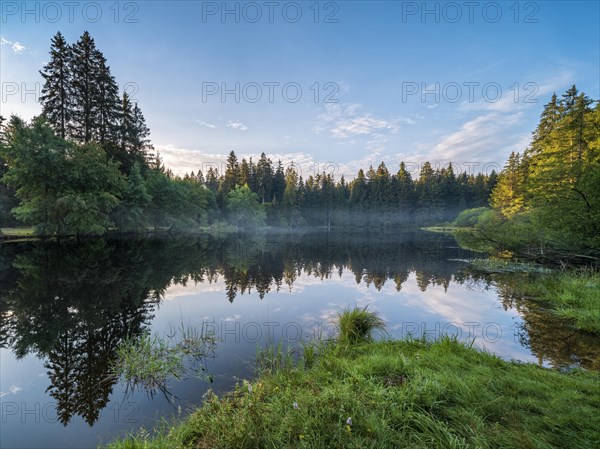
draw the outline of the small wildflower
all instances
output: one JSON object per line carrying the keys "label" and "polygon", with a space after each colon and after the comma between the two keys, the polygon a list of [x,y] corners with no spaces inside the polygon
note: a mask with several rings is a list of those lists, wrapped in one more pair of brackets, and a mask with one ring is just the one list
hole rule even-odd
{"label": "small wildflower", "polygon": [[299,437],[299,439],[304,439],[304,435],[300,434]]}
{"label": "small wildflower", "polygon": [[293,404],[293,408],[296,409],[300,408],[299,407],[297,402],[294,402]]}
{"label": "small wildflower", "polygon": [[347,422],[346,420],[346,424],[349,426],[352,426],[352,421],[351,417],[348,417]]}
{"label": "small wildflower", "polygon": [[252,384],[248,383],[248,392],[251,393],[252,393]]}

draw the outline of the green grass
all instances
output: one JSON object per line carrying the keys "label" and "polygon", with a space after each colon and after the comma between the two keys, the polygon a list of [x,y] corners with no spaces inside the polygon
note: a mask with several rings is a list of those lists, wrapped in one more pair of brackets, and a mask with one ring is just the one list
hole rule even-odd
{"label": "green grass", "polygon": [[385,331],[385,323],[376,313],[368,311],[367,307],[363,308],[356,308],[347,309],[339,313],[336,318],[336,327],[338,331],[337,340],[343,345],[350,345],[365,341],[371,341],[375,333]]}
{"label": "green grass", "polygon": [[452,225],[439,225],[437,226],[432,226],[422,227],[421,230],[432,232],[447,234],[453,234],[456,230],[466,229],[464,228]]}
{"label": "green grass", "polygon": [[36,237],[33,227],[27,227],[25,228],[0,228],[0,236],[4,238],[23,238]]}
{"label": "green grass", "polygon": [[204,326],[200,328],[192,325],[184,326],[183,322],[178,328],[171,327],[168,337],[146,332],[136,338],[126,339],[117,349],[117,356],[111,367],[111,378],[121,381],[132,391],[139,388],[144,389],[151,397],[158,391],[170,397],[168,382],[169,378],[182,379],[190,370],[190,366],[195,375],[204,377],[205,370],[203,363],[205,359],[213,355],[216,340],[211,332],[206,332]]}
{"label": "green grass", "polygon": [[487,273],[542,273],[547,274],[552,272],[552,270],[543,266],[542,265],[530,262],[521,262],[508,259],[488,258],[480,258],[469,260],[470,267],[478,271],[481,271]]}
{"label": "green grass", "polygon": [[255,382],[241,384],[231,393],[221,398],[209,394],[202,407],[180,425],[165,425],[155,437],[145,433],[111,445],[112,449],[201,448],[449,448],[456,447],[493,448],[586,448],[597,447],[600,440],[600,379],[597,373],[577,371],[565,374],[530,365],[505,362],[498,358],[447,339],[432,344],[419,341],[371,342],[348,347],[343,351],[324,350],[310,369],[297,366],[262,375]]}
{"label": "green grass", "polygon": [[416,340],[374,342],[362,339],[361,343],[316,342],[310,351],[303,347],[303,357],[294,357],[280,346],[258,356],[264,363],[256,380],[239,383],[234,391],[219,398],[209,391],[202,407],[180,424],[163,422],[154,433],[146,430],[110,445],[110,449],[291,448],[582,448],[598,447],[600,438],[600,374],[578,370],[563,374],[533,365],[505,361],[449,338],[443,338],[435,342]]}
{"label": "green grass", "polygon": [[518,291],[532,299],[547,302],[550,307],[555,310],[556,314],[573,322],[575,327],[583,331],[600,334],[600,273],[592,270],[581,270],[579,271],[571,271],[557,272],[550,275],[541,276],[522,283],[517,287]]}

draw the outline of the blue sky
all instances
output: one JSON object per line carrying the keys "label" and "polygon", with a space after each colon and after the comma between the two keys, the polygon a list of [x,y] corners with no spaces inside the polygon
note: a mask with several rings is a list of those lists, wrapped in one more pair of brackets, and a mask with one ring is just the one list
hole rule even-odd
{"label": "blue sky", "polygon": [[[222,162],[232,149],[240,156],[258,156],[262,150],[285,163],[296,162],[304,177],[323,168],[352,178],[358,169],[384,161],[394,172],[402,159],[416,169],[425,159],[441,165],[450,161],[469,172],[501,167],[510,151],[523,151],[544,105],[554,91],[561,95],[572,83],[595,99],[600,98],[600,2],[473,2],[379,2],[375,1],[305,2],[173,2],[151,1],[129,2],[2,2],[0,57],[2,86],[1,115],[19,114],[26,119],[41,112],[34,93],[42,81],[37,71],[47,62],[50,39],[59,29],[71,43],[87,29],[108,60],[116,80],[138,100],[152,132],[152,139],[167,165],[179,174]],[[223,86],[231,93],[221,96]]]}

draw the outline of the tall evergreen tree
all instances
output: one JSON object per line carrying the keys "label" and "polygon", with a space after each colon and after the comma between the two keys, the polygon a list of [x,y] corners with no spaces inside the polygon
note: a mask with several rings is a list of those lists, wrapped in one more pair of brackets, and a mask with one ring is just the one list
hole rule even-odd
{"label": "tall evergreen tree", "polygon": [[110,68],[107,64],[106,58],[99,52],[97,52],[98,73],[97,74],[97,98],[96,103],[97,109],[94,127],[95,131],[94,139],[105,148],[108,144],[115,145],[118,141],[118,133],[120,105],[118,85],[110,72]]}
{"label": "tall evergreen tree", "polygon": [[73,93],[72,76],[73,52],[61,33],[58,31],[51,41],[50,58],[50,62],[39,72],[44,79],[44,85],[41,92],[40,101],[42,105],[42,114],[51,125],[57,133],[63,139],[67,137],[68,128],[73,112],[72,97]]}
{"label": "tall evergreen tree", "polygon": [[492,206],[500,210],[502,214],[509,218],[522,211],[525,205],[524,192],[524,184],[523,169],[521,163],[521,158],[520,153],[512,152],[502,172],[499,177],[498,182],[493,192]]}
{"label": "tall evergreen tree", "polygon": [[225,193],[227,193],[234,189],[239,184],[240,178],[240,168],[237,157],[234,151],[231,151],[227,159],[227,163],[225,172],[221,188]]}
{"label": "tall evergreen tree", "polygon": [[394,178],[395,184],[394,188],[395,192],[394,196],[396,201],[398,211],[406,217],[408,217],[414,210],[414,183],[411,174],[406,168],[405,162],[401,162],[398,172]]}
{"label": "tall evergreen tree", "polygon": [[285,187],[283,197],[283,206],[285,210],[285,216],[288,226],[293,227],[297,226],[300,222],[300,218],[298,196],[298,173],[291,167],[286,170]]}
{"label": "tall evergreen tree", "polygon": [[151,164],[152,162],[154,148],[149,138],[150,134],[150,130],[146,124],[145,119],[137,102],[133,105],[132,118],[132,131],[131,135],[132,139],[131,146],[131,152],[133,156],[134,163],[139,163],[141,167],[144,167]]}
{"label": "tall evergreen tree", "polygon": [[80,142],[86,143],[92,141],[98,128],[98,112],[100,103],[99,78],[101,62],[101,54],[96,48],[95,43],[89,32],[85,32],[72,48],[73,56],[71,65],[73,78],[72,89],[72,96],[73,108],[72,119],[69,131],[69,135]]}
{"label": "tall evergreen tree", "polygon": [[270,202],[272,197],[273,181],[273,168],[271,160],[267,157],[264,151],[261,155],[256,167],[257,187],[257,192],[262,203]]}
{"label": "tall evergreen tree", "polygon": [[273,201],[277,202],[281,202],[283,200],[284,192],[286,187],[287,171],[284,173],[283,165],[279,159],[278,163],[277,168],[274,174],[273,179]]}

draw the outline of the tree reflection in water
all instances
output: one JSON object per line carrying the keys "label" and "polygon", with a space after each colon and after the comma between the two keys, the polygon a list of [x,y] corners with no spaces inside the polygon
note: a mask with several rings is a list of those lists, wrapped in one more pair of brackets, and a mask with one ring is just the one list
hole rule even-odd
{"label": "tree reflection in water", "polygon": [[577,332],[536,305],[515,294],[514,283],[524,281],[516,276],[486,277],[465,270],[448,260],[473,257],[472,253],[459,248],[451,237],[424,232],[406,232],[393,234],[312,233],[268,234],[260,236],[205,236],[194,238],[127,240],[105,240],[11,243],[0,247],[0,345],[11,348],[19,359],[32,353],[44,360],[50,382],[47,392],[55,399],[59,421],[66,425],[76,416],[82,416],[90,426],[98,419],[101,410],[106,406],[116,380],[108,375],[119,345],[128,338],[136,338],[149,328],[154,312],[168,287],[174,284],[212,283],[221,277],[224,281],[226,298],[232,303],[238,295],[255,290],[263,299],[269,292],[292,288],[299,275],[326,279],[341,275],[346,269],[352,273],[357,284],[364,283],[378,290],[391,281],[398,292],[413,272],[420,290],[424,292],[432,285],[447,288],[450,283],[474,283],[485,288],[495,288],[504,307],[517,309],[524,319],[519,334],[522,344],[529,347],[538,358],[559,368],[577,364],[599,370],[599,338]]}

